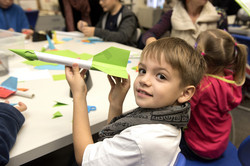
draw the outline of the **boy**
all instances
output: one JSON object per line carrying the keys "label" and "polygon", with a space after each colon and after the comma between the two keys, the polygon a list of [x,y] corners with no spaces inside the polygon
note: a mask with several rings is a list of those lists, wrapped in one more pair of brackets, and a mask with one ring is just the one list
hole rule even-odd
{"label": "boy", "polygon": [[0,0],[0,29],[3,29],[12,31],[21,32],[25,34],[27,39],[31,37],[33,34],[33,30],[29,29],[29,23],[25,13],[21,7],[15,4],[14,4],[13,0]]}
{"label": "boy", "polygon": [[163,38],[148,45],[142,52],[139,66],[139,72],[134,84],[134,91],[136,103],[139,107],[131,112],[122,115],[122,105],[130,86],[130,78],[124,79],[108,76],[111,87],[109,98],[110,105],[108,119],[109,124],[99,133],[101,141],[94,144],[92,138],[89,124],[86,99],[87,90],[83,75],[86,70],[80,73],[77,64],[73,64],[73,67],[66,67],[65,71],[67,80],[73,94],[74,109],[73,118],[73,140],[76,160],[78,164],[87,165],[139,165],[146,165],[150,166],[155,165],[159,166],[173,165],[180,150],[179,145],[181,137],[181,127],[186,126],[189,120],[190,110],[190,105],[188,102],[195,92],[195,88],[202,78],[205,71],[205,63],[203,57],[200,55],[188,44],[184,40],[176,38]]}
{"label": "boy", "polygon": [[137,32],[138,22],[137,18],[134,13],[125,6],[122,5],[120,0],[100,0],[99,2],[102,7],[104,12],[106,12],[104,14],[96,25],[97,26],[93,27],[89,26],[87,22],[83,21],[79,21],[77,26],[80,31],[84,33],[85,36],[96,36],[101,38],[105,41],[111,41],[120,43],[136,47],[137,45]]}

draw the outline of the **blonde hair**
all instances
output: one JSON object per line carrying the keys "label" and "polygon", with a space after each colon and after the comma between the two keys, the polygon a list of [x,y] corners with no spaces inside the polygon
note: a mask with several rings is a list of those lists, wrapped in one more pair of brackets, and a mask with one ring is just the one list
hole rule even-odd
{"label": "blonde hair", "polygon": [[179,72],[180,77],[182,81],[180,86],[185,86],[192,85],[197,86],[201,80],[205,72],[206,66],[205,60],[204,60],[203,56],[202,56],[196,52],[194,48],[189,45],[188,43],[183,40],[179,38],[171,37],[165,37],[167,38],[162,38],[154,42],[153,42],[146,46],[142,52],[141,56],[141,60],[143,60],[143,58],[153,58],[157,59],[159,63],[162,55],[164,56],[166,62],[171,65],[171,67]]}
{"label": "blonde hair", "polygon": [[198,38],[197,47],[197,51],[201,54],[203,54],[207,64],[208,69],[207,73],[209,74],[213,74],[215,75],[219,73],[224,72],[225,69],[229,69],[233,71],[234,81],[235,81],[237,85],[242,85],[245,81],[245,74],[247,59],[247,48],[245,45],[237,43],[235,39],[227,32],[223,30],[218,29],[214,29],[212,30],[208,30],[201,33]]}

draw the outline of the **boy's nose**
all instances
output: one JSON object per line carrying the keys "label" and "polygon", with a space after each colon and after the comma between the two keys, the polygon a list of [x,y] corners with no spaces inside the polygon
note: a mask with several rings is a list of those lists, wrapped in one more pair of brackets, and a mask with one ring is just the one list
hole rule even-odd
{"label": "boy's nose", "polygon": [[143,76],[140,80],[140,84],[143,85],[147,86],[151,86],[151,80],[149,76],[147,75]]}

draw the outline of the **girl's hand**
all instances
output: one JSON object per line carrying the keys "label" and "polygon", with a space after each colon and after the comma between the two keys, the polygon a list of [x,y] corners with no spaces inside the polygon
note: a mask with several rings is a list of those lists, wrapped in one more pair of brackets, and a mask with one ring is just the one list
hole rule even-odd
{"label": "girl's hand", "polygon": [[128,79],[125,79],[108,75],[108,79],[110,83],[111,87],[111,89],[109,95],[109,101],[111,104],[111,105],[113,104],[117,106],[122,106],[123,103],[127,93],[130,87],[130,77],[128,74]]}
{"label": "girl's hand", "polygon": [[87,70],[85,69],[80,72],[79,65],[75,63],[74,63],[72,67],[65,66],[65,72],[66,78],[67,80],[73,95],[73,97],[81,96],[86,97],[87,93],[87,87],[84,80],[84,76]]}

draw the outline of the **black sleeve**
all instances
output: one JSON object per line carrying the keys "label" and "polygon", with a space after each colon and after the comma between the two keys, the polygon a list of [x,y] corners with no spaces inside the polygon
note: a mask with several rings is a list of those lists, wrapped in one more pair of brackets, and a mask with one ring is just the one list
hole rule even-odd
{"label": "black sleeve", "polygon": [[25,119],[24,118],[22,114],[14,107],[8,104],[4,103],[0,103],[0,166],[5,165],[8,163],[9,159],[9,152],[12,147],[14,144],[15,143],[17,134],[23,124]]}

